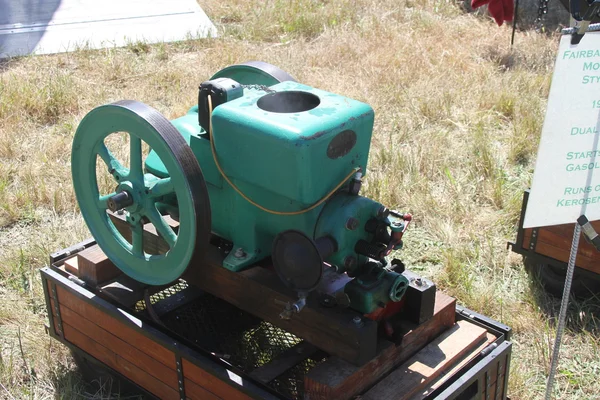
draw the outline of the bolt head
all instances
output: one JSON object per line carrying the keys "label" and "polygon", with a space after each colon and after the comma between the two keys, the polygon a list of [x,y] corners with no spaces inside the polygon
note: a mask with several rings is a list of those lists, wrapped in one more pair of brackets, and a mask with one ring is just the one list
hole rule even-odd
{"label": "bolt head", "polygon": [[346,229],[350,230],[354,230],[358,227],[359,223],[359,222],[356,218],[350,217],[346,222]]}
{"label": "bolt head", "polygon": [[237,248],[234,253],[234,257],[238,258],[242,258],[246,257],[246,252],[240,247],[241,248]]}

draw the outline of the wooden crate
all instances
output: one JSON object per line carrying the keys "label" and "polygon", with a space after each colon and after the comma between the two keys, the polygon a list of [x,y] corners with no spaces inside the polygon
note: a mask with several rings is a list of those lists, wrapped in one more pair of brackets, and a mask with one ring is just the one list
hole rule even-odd
{"label": "wooden crate", "polygon": [[[71,251],[68,256],[53,257],[54,266],[41,270],[50,320],[49,334],[68,346],[99,362],[113,373],[134,383],[141,389],[161,399],[237,399],[262,398],[349,399],[361,394],[364,398],[401,399],[446,398],[438,396],[479,363],[490,364],[488,388],[494,386],[494,399],[505,399],[508,374],[508,362],[494,372],[492,362],[499,356],[481,355],[483,351],[500,351],[504,359],[510,355],[509,328],[464,311],[456,312],[454,300],[440,293],[437,298],[434,322],[415,327],[407,332],[401,345],[381,342],[376,358],[362,366],[353,365],[336,356],[328,354],[299,339],[285,350],[250,368],[241,368],[234,355],[212,354],[192,337],[170,330],[169,319],[162,319],[166,326],[158,326],[135,310],[144,295],[138,288],[126,291],[127,283],[105,283],[93,288],[70,274],[65,267],[78,257]],[[182,294],[192,292],[198,295],[198,290],[188,286],[154,305],[153,309],[160,314],[182,310],[187,307]],[[292,382],[292,390],[281,390],[287,381]],[[472,389],[472,383],[468,385],[453,391]],[[285,378],[294,371],[296,381]],[[245,312],[229,305],[239,313]]]}

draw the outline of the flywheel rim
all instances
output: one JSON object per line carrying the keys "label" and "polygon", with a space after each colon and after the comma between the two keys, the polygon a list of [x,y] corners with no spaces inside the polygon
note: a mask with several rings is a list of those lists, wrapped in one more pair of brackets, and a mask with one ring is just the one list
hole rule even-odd
{"label": "flywheel rim", "polygon": [[[98,107],[88,113],[81,122],[74,137],[71,161],[73,184],[82,215],[90,231],[98,244],[112,262],[127,275],[138,281],[153,285],[168,284],[183,275],[189,266],[198,263],[206,253],[209,245],[211,221],[210,204],[206,184],[197,160],[185,140],[173,125],[155,109],[137,101],[126,100]],[[108,198],[123,190],[127,191],[133,199],[133,204],[125,208],[127,218],[131,231],[131,244],[121,235],[106,212]],[[169,250],[163,255],[151,255],[144,252],[143,244],[142,217],[148,218],[169,245]],[[125,132],[129,135],[131,166],[127,169],[111,154],[103,141],[110,135],[117,132]],[[160,157],[169,172],[169,177],[160,179],[144,173],[141,152],[141,141],[146,142]],[[176,195],[181,223],[177,232],[171,229],[155,207],[162,195],[171,193]],[[96,171],[96,160],[99,156],[118,185],[118,189],[108,195],[100,196]]]}

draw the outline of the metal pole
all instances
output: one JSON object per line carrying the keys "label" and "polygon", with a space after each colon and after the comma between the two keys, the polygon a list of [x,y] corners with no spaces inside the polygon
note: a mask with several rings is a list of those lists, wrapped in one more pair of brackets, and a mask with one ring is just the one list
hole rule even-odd
{"label": "metal pole", "polygon": [[545,396],[545,400],[550,400],[552,396],[552,392],[559,355],[560,347],[565,325],[567,311],[572,280],[574,273],[575,263],[581,231],[580,225],[576,222],[569,259],[567,271],[561,304],[558,323],[551,362],[550,372],[548,377]]}

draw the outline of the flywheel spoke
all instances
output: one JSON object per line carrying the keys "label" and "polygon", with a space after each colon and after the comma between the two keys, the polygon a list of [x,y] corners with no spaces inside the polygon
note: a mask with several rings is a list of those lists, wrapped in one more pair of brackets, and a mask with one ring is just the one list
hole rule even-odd
{"label": "flywheel spoke", "polygon": [[154,198],[166,195],[174,192],[174,187],[170,177],[164,178],[157,181],[149,188],[149,196]]}
{"label": "flywheel spoke", "polygon": [[108,205],[107,202],[111,197],[116,195],[116,193],[110,193],[112,194],[101,196],[99,197],[98,202],[98,208],[104,210],[108,209]]}
{"label": "flywheel spoke", "polygon": [[118,161],[103,142],[99,147],[97,153],[102,159],[107,166],[109,173],[114,177],[116,172],[119,177],[128,176],[129,174],[129,170],[121,164],[119,160]]}
{"label": "flywheel spoke", "polygon": [[130,134],[130,164],[129,179],[142,180],[143,175],[142,158],[142,142],[140,138]]}
{"label": "flywheel spoke", "polygon": [[165,220],[155,207],[150,210],[146,210],[145,214],[146,216],[154,226],[163,239],[167,242],[170,248],[173,248],[177,239],[177,235],[174,231]]}
{"label": "flywheel spoke", "polygon": [[132,227],[132,251],[133,255],[139,256],[143,256],[144,252],[143,247],[143,228],[140,222]]}

